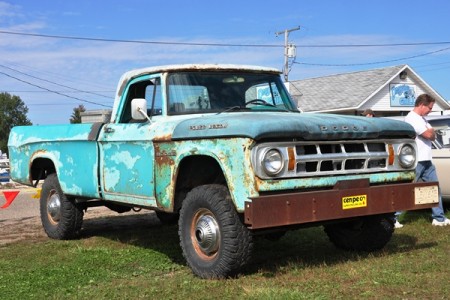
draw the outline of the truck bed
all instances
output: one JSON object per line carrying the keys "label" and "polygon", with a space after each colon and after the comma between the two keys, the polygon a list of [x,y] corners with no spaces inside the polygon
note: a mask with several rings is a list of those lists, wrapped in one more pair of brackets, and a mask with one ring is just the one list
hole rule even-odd
{"label": "truck bed", "polygon": [[66,194],[75,196],[79,195],[96,198],[99,197],[98,184],[98,151],[97,138],[99,130],[102,125],[98,123],[92,124],[77,124],[38,126],[22,126],[14,127],[11,132],[8,143],[10,160],[10,175],[12,180],[26,185],[32,185],[34,180],[43,179],[46,174],[41,174],[39,168],[34,167],[34,170],[30,167],[35,160],[41,160],[44,164],[52,163],[57,174],[63,191]]}

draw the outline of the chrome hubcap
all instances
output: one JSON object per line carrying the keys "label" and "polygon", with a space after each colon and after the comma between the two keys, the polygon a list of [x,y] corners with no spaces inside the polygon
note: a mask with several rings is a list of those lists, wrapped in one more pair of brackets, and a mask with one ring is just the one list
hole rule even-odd
{"label": "chrome hubcap", "polygon": [[52,194],[48,200],[47,205],[47,211],[49,216],[54,223],[56,223],[60,221],[61,215],[61,202],[59,197],[58,194],[54,193],[55,194]]}
{"label": "chrome hubcap", "polygon": [[195,237],[202,252],[209,255],[217,251],[219,247],[220,234],[219,227],[216,221],[212,216],[208,215],[202,215],[198,220],[195,229]]}

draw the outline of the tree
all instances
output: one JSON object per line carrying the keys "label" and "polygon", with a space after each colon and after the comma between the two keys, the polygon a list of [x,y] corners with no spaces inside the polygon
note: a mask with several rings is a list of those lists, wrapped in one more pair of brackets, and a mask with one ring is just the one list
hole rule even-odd
{"label": "tree", "polygon": [[25,104],[20,97],[12,95],[3,91],[0,95],[0,151],[8,153],[7,144],[10,131],[12,127],[20,125],[32,125],[31,121],[27,118],[28,108]]}
{"label": "tree", "polygon": [[79,105],[79,106],[74,108],[70,119],[70,123],[73,124],[77,123],[81,123],[81,113],[86,111],[84,105]]}

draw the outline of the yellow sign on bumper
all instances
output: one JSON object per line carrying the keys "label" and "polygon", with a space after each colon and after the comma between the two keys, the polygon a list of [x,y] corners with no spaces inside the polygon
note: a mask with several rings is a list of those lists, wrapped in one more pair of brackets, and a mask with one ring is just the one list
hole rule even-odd
{"label": "yellow sign on bumper", "polygon": [[351,196],[343,197],[342,200],[342,207],[345,211],[345,209],[350,209],[363,207],[367,207],[367,195],[354,195],[356,196]]}

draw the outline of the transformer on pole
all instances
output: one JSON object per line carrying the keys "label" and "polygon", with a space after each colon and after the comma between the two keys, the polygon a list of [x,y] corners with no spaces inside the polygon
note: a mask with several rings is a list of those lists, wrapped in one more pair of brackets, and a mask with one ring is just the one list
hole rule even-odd
{"label": "transformer on pole", "polygon": [[300,26],[291,29],[287,29],[283,31],[277,32],[275,33],[276,35],[277,36],[284,33],[285,40],[284,61],[284,66],[283,71],[284,77],[286,82],[288,82],[289,67],[289,59],[291,58],[295,58],[296,56],[296,46],[293,44],[289,44],[288,39],[289,33],[293,31],[300,30]]}

